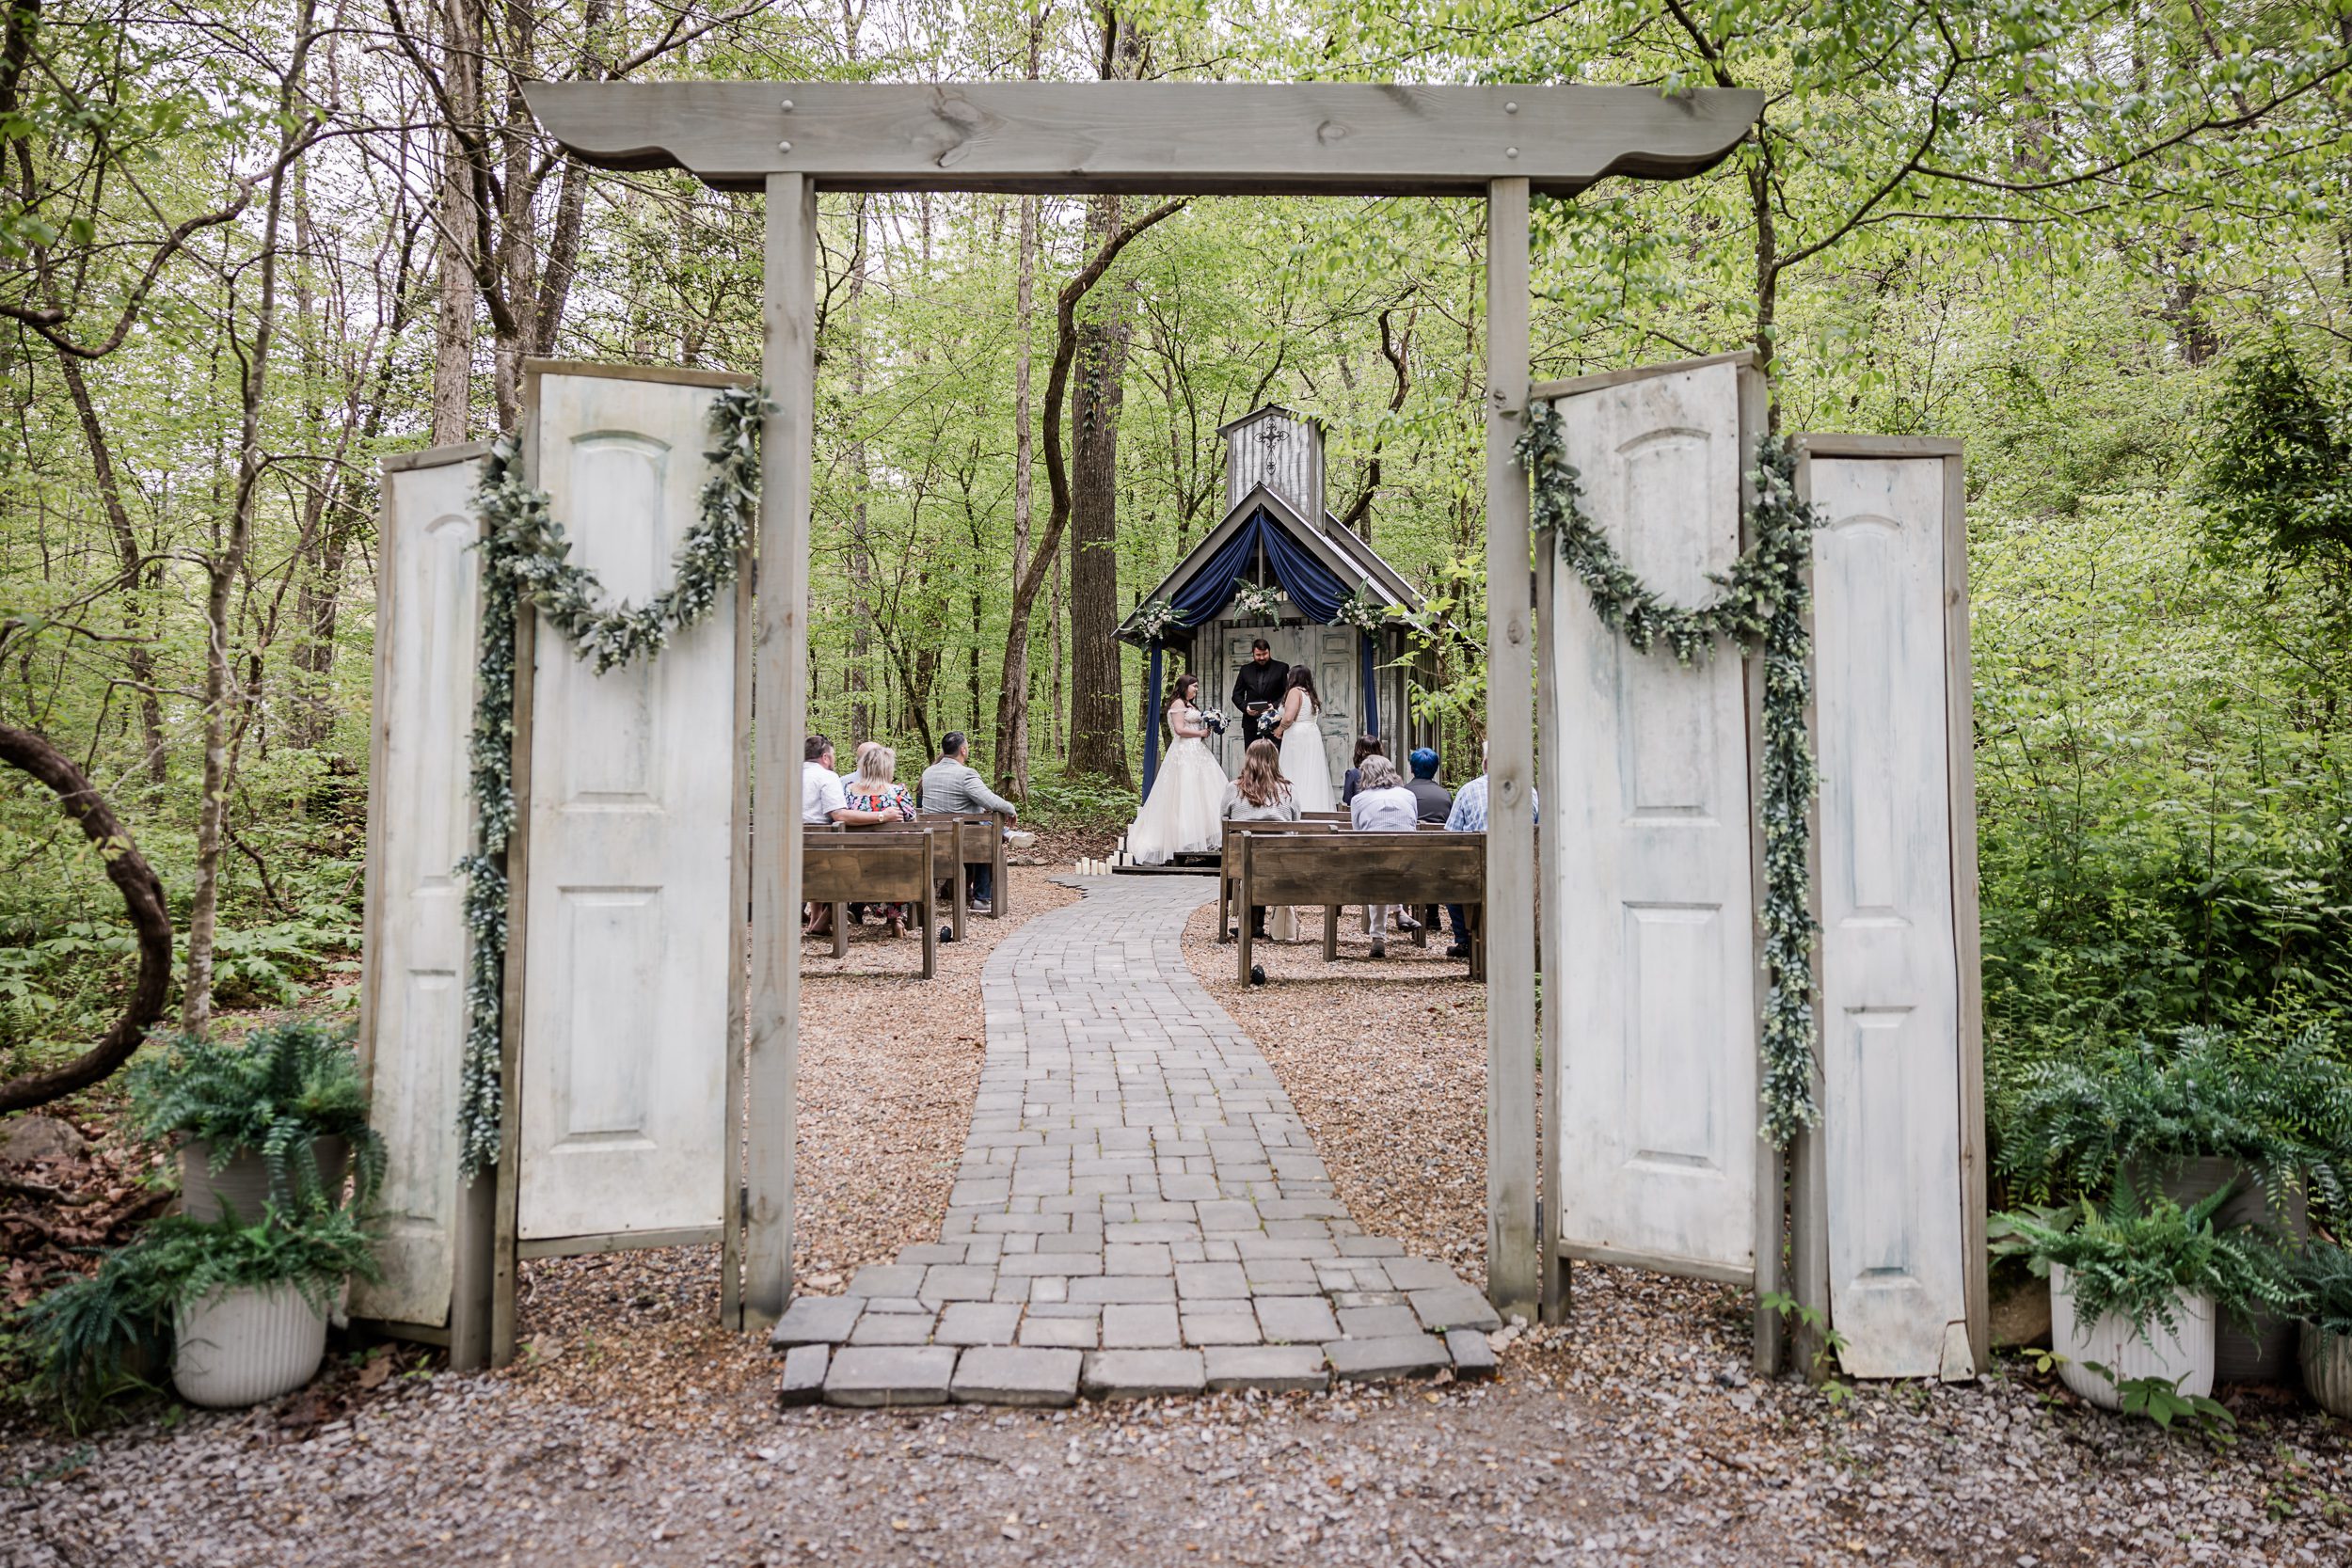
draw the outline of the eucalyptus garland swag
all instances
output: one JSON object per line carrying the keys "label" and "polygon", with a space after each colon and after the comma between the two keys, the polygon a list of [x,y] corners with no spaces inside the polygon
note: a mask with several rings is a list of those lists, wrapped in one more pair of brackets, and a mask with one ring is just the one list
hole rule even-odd
{"label": "eucalyptus garland swag", "polygon": [[1556,409],[1538,402],[1518,451],[1534,481],[1533,522],[1583,583],[1598,616],[1643,654],[1663,641],[1685,665],[1724,639],[1761,652],[1764,675],[1761,822],[1766,876],[1763,910],[1768,991],[1760,1033],[1764,1132],[1777,1148],[1820,1119],[1812,1090],[1815,1046],[1807,815],[1818,781],[1804,713],[1810,695],[1807,576],[1815,515],[1795,492],[1795,451],[1787,440],[1768,434],[1758,437],[1749,528],[1753,543],[1727,572],[1712,578],[1722,594],[1697,610],[1669,604],[1629,569],[1583,509],[1581,474],[1565,458]]}
{"label": "eucalyptus garland swag", "polygon": [[455,869],[467,881],[465,917],[473,942],[459,1115],[462,1173],[468,1180],[496,1164],[500,1153],[501,1006],[509,901],[504,855],[517,815],[512,784],[516,624],[520,608],[527,603],[601,673],[640,657],[658,656],[674,634],[701,621],[733,584],[753,531],[759,482],[758,436],[771,401],[757,389],[732,388],[718,392],[709,420],[715,442],[704,453],[711,470],[697,498],[697,518],[675,553],[674,584],[641,606],[598,607],[601,592],[594,574],[568,560],[569,544],[546,495],[522,479],[518,440],[511,434],[497,440],[486,462],[475,499],[486,530],[481,542],[485,577],[478,688],[469,749],[470,789],[477,806],[476,846]]}

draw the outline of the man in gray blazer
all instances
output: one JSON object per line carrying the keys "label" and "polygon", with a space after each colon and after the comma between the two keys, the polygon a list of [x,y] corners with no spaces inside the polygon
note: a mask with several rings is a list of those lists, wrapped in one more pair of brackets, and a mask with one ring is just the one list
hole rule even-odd
{"label": "man in gray blazer", "polygon": [[[919,782],[919,803],[924,812],[957,814],[1001,812],[1009,819],[1018,816],[1014,804],[991,790],[980,774],[968,765],[968,740],[962,732],[948,732],[943,739],[941,759],[924,770]],[[977,912],[988,912],[993,906],[993,869],[987,864],[969,867],[970,908]]]}

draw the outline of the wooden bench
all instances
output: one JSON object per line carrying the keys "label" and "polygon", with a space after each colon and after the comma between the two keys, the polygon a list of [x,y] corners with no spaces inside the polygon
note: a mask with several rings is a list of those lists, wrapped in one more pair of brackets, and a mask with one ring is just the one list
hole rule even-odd
{"label": "wooden bench", "polygon": [[[954,860],[959,873],[954,895],[960,911],[966,902],[963,872],[980,864],[991,869],[992,897],[989,918],[1001,918],[1009,909],[1009,894],[1004,834],[1009,824],[1001,813],[955,814],[921,812],[916,819],[921,822],[958,824],[958,847]],[[963,933],[959,924],[956,934],[961,941]]]}
{"label": "wooden bench", "polygon": [[1232,897],[1240,878],[1238,840],[1245,833],[1325,833],[1347,831],[1344,822],[1303,818],[1294,823],[1276,820],[1224,821],[1221,840],[1217,917],[1218,940],[1223,941],[1234,906]]}
{"label": "wooden bench", "polygon": [[834,956],[846,956],[848,944],[847,905],[851,902],[909,903],[917,907],[922,928],[922,979],[933,978],[936,973],[938,887],[935,872],[944,833],[914,824],[900,824],[897,832],[884,828],[846,828],[829,824],[812,827],[803,836],[803,897],[809,902],[834,905]]}
{"label": "wooden bench", "polygon": [[[1255,832],[1248,823],[1239,836],[1239,906],[1244,910],[1262,905],[1460,905],[1469,923],[1470,978],[1484,979],[1486,935],[1484,914],[1486,847],[1485,833],[1384,832],[1311,833]],[[1248,983],[1253,943],[1248,920],[1243,920],[1237,946],[1237,971],[1242,983]],[[1337,920],[1326,919],[1323,955],[1327,962],[1337,958]]]}

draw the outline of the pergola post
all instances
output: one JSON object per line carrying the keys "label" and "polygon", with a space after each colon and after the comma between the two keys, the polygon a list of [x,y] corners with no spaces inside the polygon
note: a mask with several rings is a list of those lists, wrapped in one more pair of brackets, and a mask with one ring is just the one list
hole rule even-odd
{"label": "pergola post", "polygon": [[807,701],[807,625],[813,449],[817,216],[815,184],[805,175],[785,172],[767,177],[763,382],[774,406],[765,424],[759,516],[755,718],[756,759],[753,803],[752,964],[747,1049],[748,1153],[743,1208],[743,1327],[766,1327],[781,1316],[791,1294],[800,983],[799,918],[802,881],[801,779]]}
{"label": "pergola post", "polygon": [[1487,862],[1488,1296],[1500,1313],[1536,1319],[1540,1291],[1537,1250],[1535,1079],[1535,943],[1527,917],[1535,900],[1532,599],[1529,478],[1514,452],[1526,415],[1530,350],[1529,180],[1492,180],[1487,186],[1487,356],[1486,429],[1488,789]]}

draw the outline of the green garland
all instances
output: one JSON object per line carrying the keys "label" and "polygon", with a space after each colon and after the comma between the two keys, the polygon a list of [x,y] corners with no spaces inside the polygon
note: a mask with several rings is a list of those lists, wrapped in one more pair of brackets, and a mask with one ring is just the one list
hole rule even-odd
{"label": "green garland", "polygon": [[1761,821],[1766,878],[1763,910],[1768,991],[1760,1034],[1764,1131],[1777,1148],[1820,1119],[1812,1088],[1815,1051],[1807,815],[1814,797],[1817,774],[1804,714],[1809,699],[1810,535],[1819,521],[1795,491],[1795,450],[1771,434],[1758,437],[1748,521],[1753,543],[1726,573],[1711,578],[1722,593],[1714,603],[1695,610],[1668,604],[1627,567],[1582,508],[1581,474],[1565,456],[1556,409],[1537,402],[1517,452],[1534,480],[1533,521],[1584,584],[1597,613],[1642,653],[1663,641],[1685,665],[1724,640],[1761,650],[1764,678]]}
{"label": "green garland", "polygon": [[503,970],[509,932],[505,851],[517,816],[512,784],[516,625],[519,608],[527,603],[602,673],[615,666],[660,654],[673,635],[704,618],[734,582],[753,532],[759,481],[758,434],[771,404],[761,390],[731,387],[717,394],[709,419],[715,443],[704,453],[711,470],[698,496],[698,517],[675,553],[674,584],[641,607],[598,608],[599,587],[593,574],[568,560],[569,545],[546,496],[522,479],[518,439],[510,434],[494,444],[477,491],[485,579],[478,688],[469,749],[470,781],[477,814],[476,847],[455,868],[467,882],[465,918],[474,944],[467,991],[468,1023],[460,1095],[461,1172],[469,1180],[499,1161]]}

